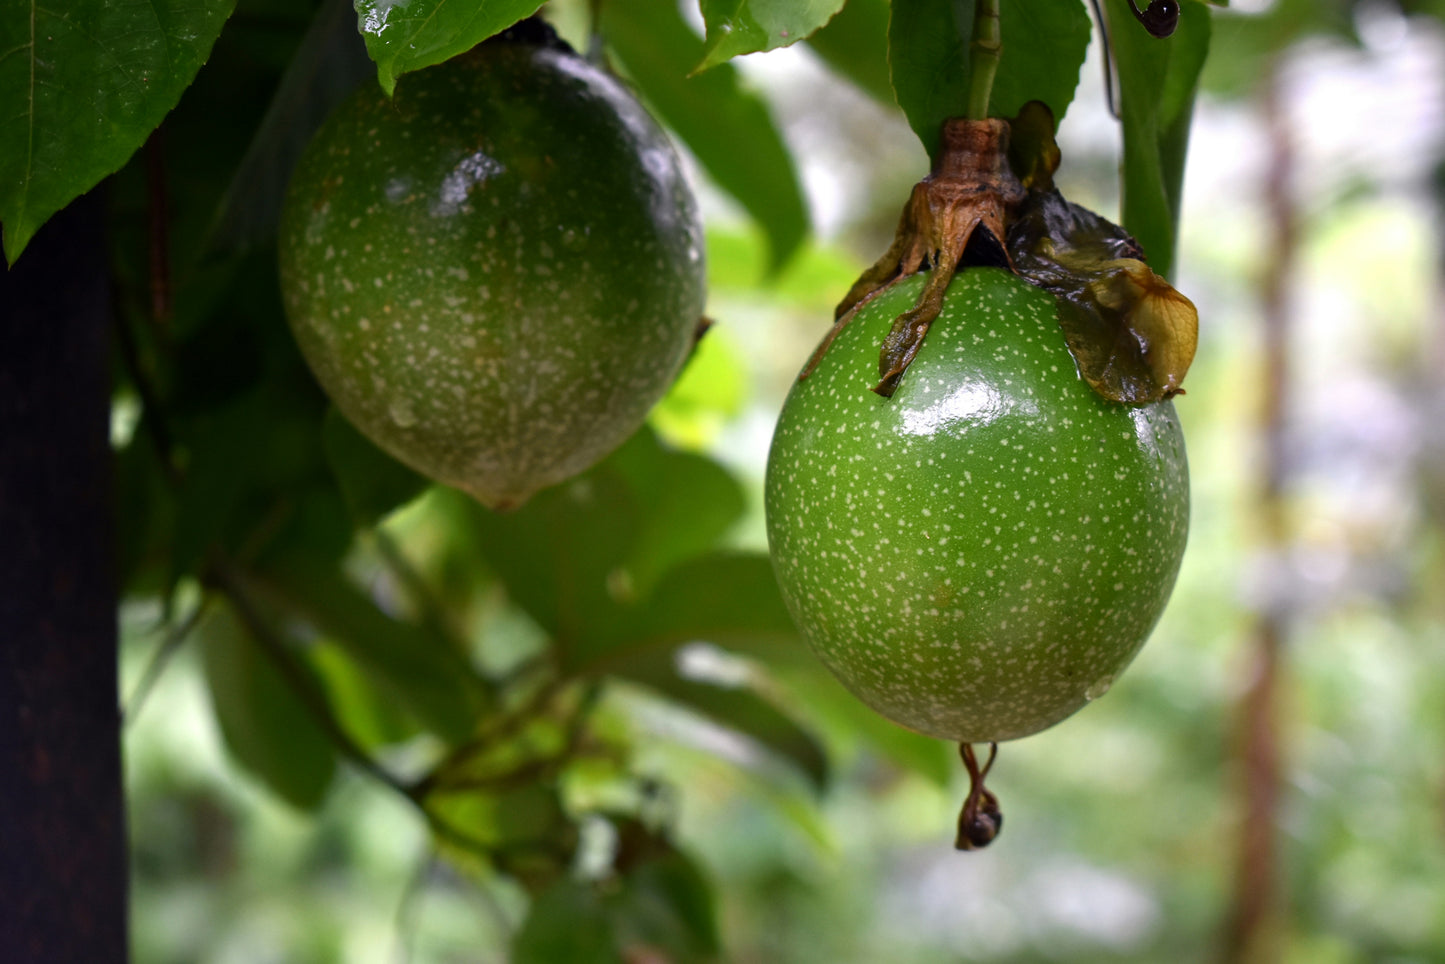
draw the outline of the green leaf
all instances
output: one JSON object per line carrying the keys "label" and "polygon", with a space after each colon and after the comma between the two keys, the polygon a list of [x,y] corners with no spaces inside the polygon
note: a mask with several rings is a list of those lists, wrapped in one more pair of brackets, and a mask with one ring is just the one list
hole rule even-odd
{"label": "green leaf", "polygon": [[587,666],[606,669],[646,649],[665,650],[688,641],[706,641],[753,656],[768,664],[785,665],[813,659],[801,641],[779,592],[768,556],[758,553],[718,552],[693,559],[670,570],[659,582],[651,597],[608,635],[593,640],[593,647],[583,655]]}
{"label": "green leaf", "polygon": [[579,660],[612,638],[628,612],[670,566],[710,549],[742,513],[743,499],[737,483],[721,467],[702,456],[666,449],[646,426],[609,458],[575,479],[539,493],[517,511],[495,514],[476,505],[459,506],[484,560],[506,585],[509,595],[560,644],[569,661]]}
{"label": "green leaf", "polygon": [[358,525],[371,526],[394,510],[420,495],[431,484],[428,480],[379,449],[332,406],[328,410],[322,425],[322,442],[326,457],[346,503]]}
{"label": "green leaf", "polygon": [[633,596],[647,596],[662,573],[679,562],[702,553],[714,546],[744,513],[745,500],[741,485],[718,463],[701,455],[664,448],[649,428],[638,432],[608,462],[626,480],[643,511],[627,566]]}
{"label": "green leaf", "polygon": [[[1224,13],[1212,18],[1212,42],[1227,55],[1208,58],[1202,77],[1202,84],[1210,93],[1230,98],[1248,97],[1259,93],[1259,85],[1281,53],[1305,38],[1318,36],[1349,45],[1360,45],[1354,4],[1320,3],[1316,0],[1277,0],[1260,13]],[[1435,12],[1436,18],[1445,19],[1445,5]]]}
{"label": "green leaf", "polygon": [[625,961],[666,961],[675,964],[700,964],[716,960],[720,947],[712,890],[707,880],[689,857],[664,844],[628,870],[618,889],[612,882],[594,883],[569,878],[557,882],[535,900],[512,945],[512,964],[621,964]]}
{"label": "green leaf", "polygon": [[[975,4],[972,0],[893,0],[888,36],[893,87],[898,101],[931,157],[938,150],[941,126],[946,119],[966,114],[970,81],[970,43]],[[1049,0],[1042,2],[1001,4],[1000,23],[1003,50],[991,93],[989,116],[1013,117],[1027,101],[1040,100],[1050,107],[1057,121],[1061,121],[1072,100],[1089,41],[1091,25],[1083,0]]]}
{"label": "green leaf", "polygon": [[315,566],[305,556],[293,555],[272,559],[256,584],[273,600],[311,624],[320,633],[341,648],[376,685],[406,708],[421,723],[448,742],[460,742],[471,734],[482,704],[482,695],[467,660],[446,640],[437,638],[420,627],[389,616],[335,568]]}
{"label": "green leaf", "polygon": [[311,811],[320,805],[336,771],[335,754],[327,738],[270,659],[249,636],[224,598],[213,598],[198,631],[203,667],[216,717],[225,743],[236,759],[278,795],[296,807]]}
{"label": "green leaf", "polygon": [[700,7],[706,27],[705,56],[697,70],[711,68],[736,56],[789,46],[811,35],[830,20],[843,5],[843,0],[700,0]]}
{"label": "green leaf", "polygon": [[1181,17],[1176,31],[1169,39],[1155,39],[1136,23],[1125,0],[1105,0],[1119,82],[1120,111],[1123,128],[1122,197],[1122,226],[1137,239],[1155,273],[1167,278],[1173,271],[1182,180],[1194,99],[1211,35],[1211,11],[1205,4],[1192,0],[1181,4]]}
{"label": "green leaf", "polygon": [[307,651],[322,680],[337,721],[364,749],[370,750],[402,742],[418,735],[420,728],[389,694],[358,668],[354,661],[348,659],[341,648],[332,643],[323,641]]}
{"label": "green leaf", "polygon": [[536,0],[475,0],[469,3],[458,0],[355,0],[358,28],[377,67],[378,81],[387,95],[391,94],[400,75],[437,64],[463,52],[535,12],[542,5]]}
{"label": "green leaf", "polygon": [[4,225],[4,251],[12,265],[35,232],[53,214],[121,167],[170,111],[206,59],[234,5],[234,0],[181,3],[176,0],[85,0],[46,7],[33,0],[0,0],[0,143],[0,220]]}
{"label": "green leaf", "polygon": [[212,253],[221,255],[274,241],[281,206],[295,161],[328,114],[374,70],[356,30],[355,12],[349,0],[326,0],[296,50],[229,184],[210,228],[208,242]]}
{"label": "green leaf", "polygon": [[572,964],[624,964],[624,958],[618,948],[618,935],[608,903],[596,887],[586,882],[568,878],[558,882],[534,901],[524,922],[513,941],[511,959],[514,964],[556,964],[563,961]]}
{"label": "green leaf", "polygon": [[888,35],[889,5],[887,0],[850,0],[833,19],[809,38],[808,43],[829,66],[883,103],[891,106],[896,103],[888,63]]}
{"label": "green leaf", "polygon": [[818,791],[824,790],[828,781],[828,759],[819,739],[767,697],[752,673],[739,674],[739,678],[695,679],[680,674],[677,664],[677,650],[647,649],[636,658],[614,666],[613,673],[645,685],[721,725],[753,740],[799,770]]}
{"label": "green leaf", "polygon": [[819,662],[815,661],[787,667],[779,674],[789,693],[806,694],[806,704],[809,716],[829,729],[849,735],[849,744],[858,741],[880,757],[905,770],[919,774],[939,788],[947,788],[960,768],[955,745],[916,733],[892,722],[875,712],[851,693]]}
{"label": "green leaf", "polygon": [[735,69],[726,63],[696,76],[687,76],[702,57],[703,44],[682,19],[676,5],[668,0],[610,0],[601,7],[602,27],[610,45],[648,104],[689,148],[719,187],[734,197],[768,236],[772,270],[780,268],[798,248],[809,230],[808,213],[792,158],[763,101],[741,87]]}
{"label": "green leaf", "polygon": [[666,960],[680,964],[715,960],[721,949],[711,885],[695,863],[680,851],[667,846],[661,853],[643,861],[628,872],[614,912],[623,947],[630,950],[641,947],[657,948],[664,952]]}
{"label": "green leaf", "polygon": [[458,508],[486,565],[499,577],[512,599],[565,650],[596,626],[608,624],[619,617],[618,597],[625,589],[624,568],[639,526],[637,503],[625,482],[605,464],[577,478],[539,493],[514,512],[494,513],[467,498]]}

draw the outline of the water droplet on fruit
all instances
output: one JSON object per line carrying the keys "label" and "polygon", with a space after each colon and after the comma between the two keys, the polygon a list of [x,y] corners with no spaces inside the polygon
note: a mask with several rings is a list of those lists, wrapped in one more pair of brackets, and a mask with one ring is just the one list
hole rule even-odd
{"label": "water droplet on fruit", "polygon": [[410,401],[405,399],[395,399],[389,404],[388,413],[398,427],[407,428],[417,424],[417,417]]}
{"label": "water droplet on fruit", "polygon": [[1111,674],[1103,677],[1096,681],[1087,688],[1085,694],[1086,700],[1093,701],[1106,694],[1111,687],[1115,677]]}

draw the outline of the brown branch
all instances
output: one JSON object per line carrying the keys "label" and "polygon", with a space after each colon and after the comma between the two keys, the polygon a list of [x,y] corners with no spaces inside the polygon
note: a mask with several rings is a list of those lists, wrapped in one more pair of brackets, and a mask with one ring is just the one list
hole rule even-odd
{"label": "brown branch", "polygon": [[[1228,964],[1265,964],[1279,959],[1279,913],[1280,907],[1278,810],[1283,780],[1279,725],[1279,702],[1289,618],[1286,599],[1269,599],[1256,619],[1245,690],[1238,709],[1236,736],[1241,799],[1233,897],[1224,933],[1222,960]],[[1261,289],[1265,378],[1260,417],[1260,433],[1264,447],[1257,499],[1265,551],[1270,558],[1281,557],[1289,536],[1282,501],[1287,482],[1286,407],[1291,385],[1288,351],[1291,314],[1289,288],[1298,249],[1298,216],[1292,192],[1295,161],[1291,133],[1283,104],[1278,64],[1266,76],[1263,106],[1269,135],[1270,161],[1265,189],[1272,234]]]}

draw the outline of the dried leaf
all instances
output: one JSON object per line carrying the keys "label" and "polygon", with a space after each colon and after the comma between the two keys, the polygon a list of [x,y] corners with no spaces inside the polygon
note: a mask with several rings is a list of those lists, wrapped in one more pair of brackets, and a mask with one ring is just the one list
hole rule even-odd
{"label": "dried leaf", "polygon": [[1060,300],[1060,320],[1067,342],[1085,380],[1104,398],[1131,404],[1144,404],[1176,395],[1193,359],[1197,341],[1197,311],[1192,303],[1149,268],[1137,243],[1122,228],[1050,191],[1032,191],[1009,230],[1008,247],[1018,273],[1033,284],[1053,293]]}

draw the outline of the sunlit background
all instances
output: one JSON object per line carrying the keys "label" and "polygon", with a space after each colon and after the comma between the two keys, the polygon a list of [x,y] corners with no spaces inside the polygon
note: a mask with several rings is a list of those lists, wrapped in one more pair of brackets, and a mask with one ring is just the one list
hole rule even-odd
{"label": "sunlit background", "polygon": [[[1220,961],[1246,907],[1262,908],[1268,961],[1445,962],[1445,309],[1441,308],[1442,173],[1445,169],[1445,24],[1387,2],[1357,3],[1342,23],[1282,20],[1265,0],[1241,1],[1220,17],[1191,141],[1176,284],[1200,307],[1200,353],[1177,405],[1189,444],[1194,496],[1190,545],[1171,605],[1148,645],[1107,697],[1050,731],[1004,746],[991,781],[1008,821],[990,849],[965,855],[952,850],[953,823],[967,784],[946,747],[911,769],[882,761],[833,707],[839,694],[789,690],[802,715],[824,734],[836,771],[826,795],[770,770],[754,748],[635,694],[609,697],[608,713],[643,735],[634,767],[666,777],[681,839],[715,881],[728,959],[740,962]],[[138,962],[499,962],[525,907],[521,893],[439,859],[415,810],[359,773],[340,780],[317,818],[290,810],[227,760],[194,652],[181,649],[126,730]],[[791,380],[856,273],[885,247],[910,185],[926,172],[926,156],[896,108],[868,99],[800,46],[740,60],[748,81],[766,94],[796,154],[812,206],[815,240],[776,278],[764,275],[761,238],[692,165],[708,221],[713,333],[653,423],[671,443],[713,452],[747,481],[752,509],[734,536],[740,546],[765,547],[760,490],[771,428]],[[1062,130],[1060,186],[1071,199],[1117,218],[1117,128],[1108,109],[1096,43]],[[124,691],[131,694],[156,647],[154,606],[136,603],[125,609]],[[426,538],[426,504],[406,508],[387,524],[400,540]],[[1272,866],[1274,899],[1251,903],[1250,884]],[[1278,792],[1269,798],[1271,752],[1278,763]]]}

